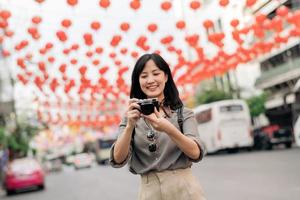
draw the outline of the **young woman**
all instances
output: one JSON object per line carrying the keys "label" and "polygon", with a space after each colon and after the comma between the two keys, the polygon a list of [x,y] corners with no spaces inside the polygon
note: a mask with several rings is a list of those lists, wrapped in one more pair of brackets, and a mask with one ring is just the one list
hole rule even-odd
{"label": "young woman", "polygon": [[[130,98],[126,114],[119,126],[119,137],[111,149],[110,164],[114,167],[122,167],[128,162],[130,171],[135,174],[141,174],[141,185],[139,193],[139,200],[201,200],[205,199],[200,185],[196,179],[192,174],[191,169],[192,162],[199,162],[205,154],[203,145],[200,141],[193,112],[190,109],[184,108],[176,86],[173,80],[169,66],[161,56],[157,54],[145,54],[139,58],[132,72]],[[159,109],[155,108],[153,113],[149,115],[141,113],[140,99],[151,99],[156,98],[159,103]],[[182,124],[179,123],[182,118]]]}

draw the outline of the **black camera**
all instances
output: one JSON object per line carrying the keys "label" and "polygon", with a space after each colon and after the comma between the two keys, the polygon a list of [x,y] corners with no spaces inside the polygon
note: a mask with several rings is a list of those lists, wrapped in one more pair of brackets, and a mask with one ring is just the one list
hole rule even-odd
{"label": "black camera", "polygon": [[142,114],[147,115],[151,115],[149,114],[154,113],[154,109],[156,106],[156,108],[159,112],[159,103],[157,99],[155,98],[151,99],[140,99],[138,102],[138,103],[140,106],[141,110],[140,110]]}

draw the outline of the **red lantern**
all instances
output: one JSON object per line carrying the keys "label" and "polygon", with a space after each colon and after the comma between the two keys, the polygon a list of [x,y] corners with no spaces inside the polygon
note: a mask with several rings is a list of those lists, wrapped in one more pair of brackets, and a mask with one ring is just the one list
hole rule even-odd
{"label": "red lantern", "polygon": [[79,46],[78,44],[73,44],[71,47],[72,50],[78,50]]}
{"label": "red lantern", "polygon": [[100,64],[100,61],[96,59],[97,60],[95,60],[91,63],[94,63],[92,64],[96,66]]}
{"label": "red lantern", "polygon": [[63,19],[65,20],[62,20],[61,25],[66,28],[69,28],[72,24],[71,20],[67,19]]}
{"label": "red lantern", "polygon": [[61,64],[59,68],[59,70],[61,73],[65,73],[67,65],[65,64]]}
{"label": "red lantern", "polygon": [[96,22],[92,22],[91,24],[91,28],[96,31],[101,28],[101,24],[100,23],[95,21]]}
{"label": "red lantern", "polygon": [[78,1],[79,0],[67,0],[67,2],[70,6],[74,6],[77,5]]}
{"label": "red lantern", "polygon": [[232,27],[236,28],[239,24],[239,20],[238,19],[234,19],[230,21],[232,22],[230,23]]}
{"label": "red lantern", "polygon": [[108,71],[109,67],[107,66],[102,67],[104,68],[99,69],[99,73],[102,75],[106,73]]}
{"label": "red lantern", "polygon": [[106,9],[107,8],[110,6],[110,1],[108,0],[100,0],[99,2],[99,6]]}
{"label": "red lantern", "polygon": [[172,7],[172,3],[169,1],[165,1],[161,3],[161,9],[165,11],[170,11],[168,10]]}
{"label": "red lantern", "polygon": [[46,0],[35,0],[36,2],[41,4],[42,3]]}
{"label": "red lantern", "polygon": [[207,29],[208,29],[214,26],[213,22],[210,20],[206,20],[203,22],[203,26]]}
{"label": "red lantern", "polygon": [[225,7],[229,4],[229,0],[219,0],[219,5],[223,7]]}
{"label": "red lantern", "polygon": [[5,29],[8,25],[7,21],[3,20],[1,20],[0,23],[0,28]]}
{"label": "red lantern", "polygon": [[259,14],[255,17],[256,22],[259,24],[263,24],[266,19],[266,15],[261,13]]}
{"label": "red lantern", "polygon": [[128,51],[127,48],[122,48],[120,51],[124,56],[127,52]]}
{"label": "red lantern", "polygon": [[103,52],[103,48],[101,47],[97,47],[95,50],[95,51],[97,54],[101,54]]}
{"label": "red lantern", "polygon": [[88,33],[85,33],[83,36],[85,43],[87,46],[91,46],[93,43],[93,38],[92,34]]}
{"label": "red lantern", "polygon": [[287,16],[288,12],[289,14],[289,9],[285,6],[284,5],[280,6],[276,11],[276,14],[281,17],[283,17]]}
{"label": "red lantern", "polygon": [[70,62],[70,63],[74,65],[77,64],[77,59],[73,58],[75,59],[71,59]]}
{"label": "red lantern", "polygon": [[89,51],[87,52],[86,53],[87,58],[88,57],[92,57],[93,56],[93,52]]}
{"label": "red lantern", "polygon": [[40,61],[39,63],[38,61],[38,66],[40,70],[40,71],[45,72],[46,70],[46,66],[44,62]]}
{"label": "red lantern", "polygon": [[153,33],[157,30],[157,25],[154,23],[148,25],[148,30]]}
{"label": "red lantern", "polygon": [[85,75],[86,71],[87,71],[87,67],[85,66],[81,66],[79,69],[79,71],[81,75]]}
{"label": "red lantern", "polygon": [[185,28],[186,25],[184,21],[182,20],[181,20],[176,23],[176,27],[181,30]]}
{"label": "red lantern", "polygon": [[190,8],[194,10],[196,10],[200,8],[201,4],[199,1],[197,1],[193,0],[190,4]]}
{"label": "red lantern", "polygon": [[5,36],[10,37],[12,37],[14,34],[14,32],[10,30],[5,30]]}
{"label": "red lantern", "polygon": [[46,50],[47,49],[51,49],[53,46],[53,44],[49,42],[45,45]]}
{"label": "red lantern", "polygon": [[140,4],[140,0],[132,0],[130,3],[130,7],[135,10],[138,10],[139,9],[141,5]]}
{"label": "red lantern", "polygon": [[56,35],[60,41],[64,42],[68,39],[67,36],[64,31],[58,31],[57,30]]}
{"label": "red lantern", "polygon": [[120,35],[117,35],[113,36],[113,37],[110,43],[112,45],[110,46],[116,47],[118,45],[122,38]]}
{"label": "red lantern", "polygon": [[49,63],[53,63],[55,60],[56,59],[52,56],[50,56],[49,58],[48,56],[48,61]]}
{"label": "red lantern", "polygon": [[39,24],[42,20],[43,19],[39,16],[36,16],[32,18],[32,22],[35,24]]}
{"label": "red lantern", "polygon": [[125,32],[129,30],[130,26],[130,24],[126,22],[125,22],[120,25],[120,29]]}
{"label": "red lantern", "polygon": [[0,10],[0,18],[1,16],[4,20],[8,20],[6,19],[10,18],[11,14],[10,11],[6,10],[2,10],[1,12]]}
{"label": "red lantern", "polygon": [[130,55],[134,58],[137,58],[139,54],[137,53],[139,52],[134,51],[130,53],[132,54]]}
{"label": "red lantern", "polygon": [[256,2],[256,0],[246,0],[246,6],[249,7],[253,6]]}

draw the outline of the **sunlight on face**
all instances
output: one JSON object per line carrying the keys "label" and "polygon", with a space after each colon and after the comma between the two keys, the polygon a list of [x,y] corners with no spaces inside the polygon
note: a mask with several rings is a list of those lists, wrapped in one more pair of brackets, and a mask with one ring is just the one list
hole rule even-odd
{"label": "sunlight on face", "polygon": [[167,83],[168,77],[166,73],[157,67],[153,60],[149,60],[145,65],[145,66],[139,77],[139,81],[142,91],[146,94],[147,98],[158,98],[159,101],[163,100],[164,96],[164,91],[166,81]]}

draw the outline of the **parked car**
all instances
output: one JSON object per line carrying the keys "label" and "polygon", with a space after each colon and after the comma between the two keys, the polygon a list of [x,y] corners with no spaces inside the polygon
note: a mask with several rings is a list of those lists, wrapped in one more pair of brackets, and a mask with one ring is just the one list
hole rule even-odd
{"label": "parked car", "polygon": [[293,135],[291,129],[283,127],[279,127],[281,126],[275,124],[271,124],[271,125],[264,126],[260,128],[258,128],[253,131],[254,141],[254,149],[261,150],[267,149],[270,150],[276,145],[281,145],[281,144],[285,145],[286,148],[291,148],[293,141]]}
{"label": "parked car", "polygon": [[111,147],[116,140],[117,139],[108,139],[100,138],[102,139],[98,139],[95,143],[96,146],[95,151],[95,157],[98,164],[101,165],[106,164],[108,162],[110,155],[110,151]]}
{"label": "parked car", "polygon": [[73,164],[74,164],[75,169],[88,168],[90,168],[92,166],[93,160],[92,156],[90,154],[86,153],[80,153],[82,154],[78,154],[74,156]]}
{"label": "parked car", "polygon": [[45,187],[45,174],[41,165],[40,165],[38,161],[32,158],[20,158],[22,159],[17,159],[12,161],[8,164],[4,173],[4,188],[6,191],[7,195],[13,194],[14,192],[26,189],[34,189],[34,188],[43,190]]}

